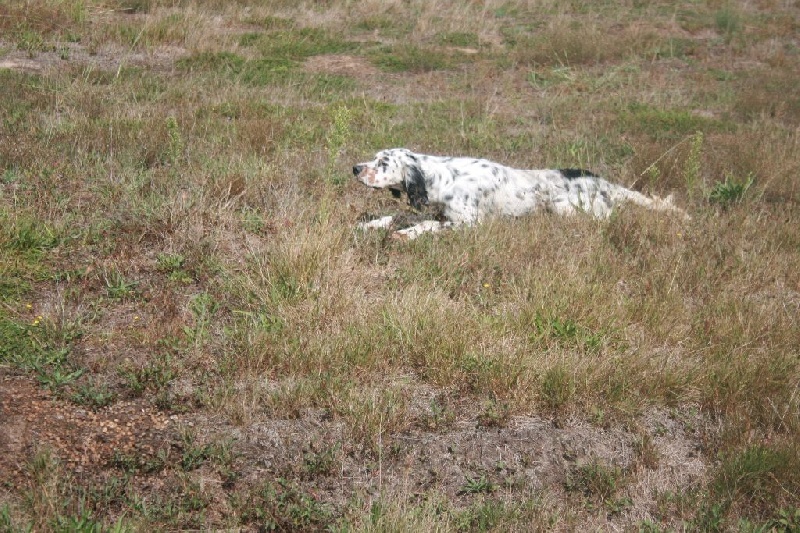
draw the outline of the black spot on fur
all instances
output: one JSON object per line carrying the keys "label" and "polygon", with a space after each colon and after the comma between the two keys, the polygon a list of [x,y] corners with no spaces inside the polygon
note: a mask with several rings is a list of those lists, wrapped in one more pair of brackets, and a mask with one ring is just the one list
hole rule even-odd
{"label": "black spot on fur", "polygon": [[428,204],[427,190],[424,177],[418,165],[408,165],[405,180],[406,191],[408,195],[409,203],[414,209],[419,209]]}
{"label": "black spot on fur", "polygon": [[582,177],[600,177],[589,170],[581,169],[567,168],[565,169],[559,169],[559,171],[564,177],[568,179],[572,179]]}

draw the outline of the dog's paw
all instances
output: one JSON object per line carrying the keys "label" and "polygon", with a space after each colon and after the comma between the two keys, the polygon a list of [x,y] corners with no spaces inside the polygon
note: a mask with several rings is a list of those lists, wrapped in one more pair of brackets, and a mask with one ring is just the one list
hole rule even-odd
{"label": "dog's paw", "polygon": [[385,229],[389,228],[392,224],[393,220],[393,216],[385,216],[366,222],[359,223],[358,227],[361,229]]}
{"label": "dog's paw", "polygon": [[394,241],[403,242],[408,241],[415,238],[403,230],[398,230],[400,231],[395,231],[390,234],[389,238]]}

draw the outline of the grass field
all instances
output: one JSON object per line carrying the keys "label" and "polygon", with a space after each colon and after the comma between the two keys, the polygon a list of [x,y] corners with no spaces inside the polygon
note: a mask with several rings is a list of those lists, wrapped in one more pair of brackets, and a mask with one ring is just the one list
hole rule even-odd
{"label": "grass field", "polygon": [[[119,531],[197,529],[383,531],[675,530],[796,531],[800,529],[800,70],[800,3],[789,0],[724,1],[384,0],[307,2],[238,0],[0,0],[0,531]],[[481,156],[519,168],[583,167],[646,193],[674,196],[691,221],[625,206],[606,221],[539,214],[397,242],[381,231],[356,230],[360,215],[407,210],[403,202],[354,182],[350,167],[396,145],[434,154]]]}

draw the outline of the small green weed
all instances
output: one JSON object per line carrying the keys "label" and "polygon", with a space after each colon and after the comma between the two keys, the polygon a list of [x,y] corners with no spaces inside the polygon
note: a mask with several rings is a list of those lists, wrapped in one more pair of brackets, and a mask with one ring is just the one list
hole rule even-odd
{"label": "small green weed", "polygon": [[91,382],[81,386],[72,394],[70,398],[74,403],[90,407],[96,409],[104,407],[114,402],[116,398],[116,393],[108,389],[107,385],[97,385]]}
{"label": "small green weed", "polygon": [[303,472],[305,477],[309,479],[313,479],[317,477],[330,475],[334,471],[336,454],[340,447],[338,443],[332,446],[328,446],[321,450],[317,450],[312,443],[305,452],[303,458]]}
{"label": "small green weed", "polygon": [[751,173],[745,180],[741,181],[730,176],[726,176],[725,180],[716,183],[708,193],[707,197],[709,202],[723,207],[728,207],[740,202],[755,182],[755,178]]}
{"label": "small green weed", "polygon": [[126,280],[122,273],[117,270],[110,271],[103,275],[106,287],[106,292],[109,298],[120,300],[134,297],[136,294],[136,289],[138,282]]}
{"label": "small green weed", "polygon": [[28,56],[32,58],[36,57],[38,54],[46,50],[46,46],[44,37],[40,32],[33,30],[25,30],[18,37],[17,47],[21,50],[27,52]]}
{"label": "small green weed", "polygon": [[777,512],[776,505],[780,504],[778,497],[782,492],[776,488],[795,493],[800,489],[800,466],[796,452],[791,448],[777,448],[761,445],[754,445],[746,448],[740,452],[731,454],[724,458],[711,484],[711,502],[720,505],[726,510],[732,503],[742,500],[746,500],[751,511],[768,516]]}
{"label": "small green weed", "polygon": [[479,478],[473,478],[465,475],[465,482],[459,490],[459,494],[473,494],[490,493],[496,491],[498,487],[488,479],[486,475],[483,475]]}
{"label": "small green weed", "polygon": [[[728,124],[716,119],[701,116],[682,109],[662,109],[643,104],[633,104],[621,117],[625,128],[645,134],[656,140],[676,140],[698,131],[711,132],[725,131],[729,128]],[[698,139],[702,145],[702,136]]]}
{"label": "small green weed", "polygon": [[242,38],[247,46],[255,46],[264,58],[288,58],[294,60],[302,60],[311,56],[327,54],[340,54],[357,49],[358,43],[343,40],[319,28],[308,27],[303,28],[279,29],[265,32],[256,37],[249,33]]}
{"label": "small green weed", "polygon": [[32,258],[38,258],[44,252],[57,246],[60,240],[55,230],[49,225],[31,216],[17,215],[12,215],[0,208],[0,249],[4,248],[22,254],[28,254]]}
{"label": "small green weed", "polygon": [[158,269],[167,273],[168,273],[168,278],[172,281],[187,284],[193,282],[193,277],[183,268],[186,260],[185,256],[181,254],[170,254],[160,253],[157,258],[157,263]]}
{"label": "small green weed", "polygon": [[765,525],[765,531],[773,531],[791,533],[795,533],[800,532],[800,507],[779,510],[776,517],[769,520]]}
{"label": "small green weed", "polygon": [[193,470],[201,466],[207,460],[211,457],[213,449],[212,444],[199,445],[196,441],[196,433],[191,430],[187,430],[181,435],[182,445],[182,453],[180,461],[181,468],[186,472]]}
{"label": "small green weed", "polygon": [[478,424],[484,427],[503,427],[507,426],[511,413],[508,403],[500,402],[495,398],[491,398],[483,402],[482,409],[478,415]]}
{"label": "small green weed", "polygon": [[542,90],[565,83],[572,81],[575,76],[574,69],[564,66],[560,66],[547,69],[540,69],[532,70],[528,76],[528,80],[535,89]]}
{"label": "small green weed", "polygon": [[276,58],[264,58],[248,61],[241,70],[241,80],[245,83],[252,86],[265,86],[283,82],[287,80],[292,70],[297,66],[296,62],[284,57]]}
{"label": "small green weed", "polygon": [[159,358],[155,358],[142,367],[136,368],[124,367],[119,370],[120,376],[124,378],[129,389],[136,396],[140,396],[149,386],[156,391],[164,389],[177,375],[177,369],[173,363],[172,357],[167,354]]}
{"label": "small green weed", "polygon": [[85,369],[79,369],[71,372],[58,367],[50,369],[43,369],[39,371],[38,381],[44,386],[48,388],[53,392],[57,392],[65,386],[71,383],[83,375]]}
{"label": "small green weed", "polygon": [[537,311],[532,320],[533,331],[529,336],[530,342],[538,344],[554,342],[559,344],[578,347],[590,352],[596,351],[602,345],[604,337],[602,333],[593,331],[569,318],[561,318],[551,313]]}
{"label": "small green weed", "polygon": [[452,408],[447,404],[445,400],[439,398],[435,398],[431,400],[429,413],[422,416],[422,420],[421,421],[424,427],[429,430],[434,430],[451,425],[455,419],[455,414]]}

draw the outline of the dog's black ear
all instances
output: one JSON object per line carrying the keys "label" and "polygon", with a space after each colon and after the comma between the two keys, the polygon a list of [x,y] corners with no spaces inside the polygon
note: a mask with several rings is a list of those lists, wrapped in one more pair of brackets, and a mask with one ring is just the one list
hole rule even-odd
{"label": "dog's black ear", "polygon": [[415,160],[406,169],[405,182],[405,186],[410,205],[415,209],[419,209],[428,204],[427,190],[424,177]]}

